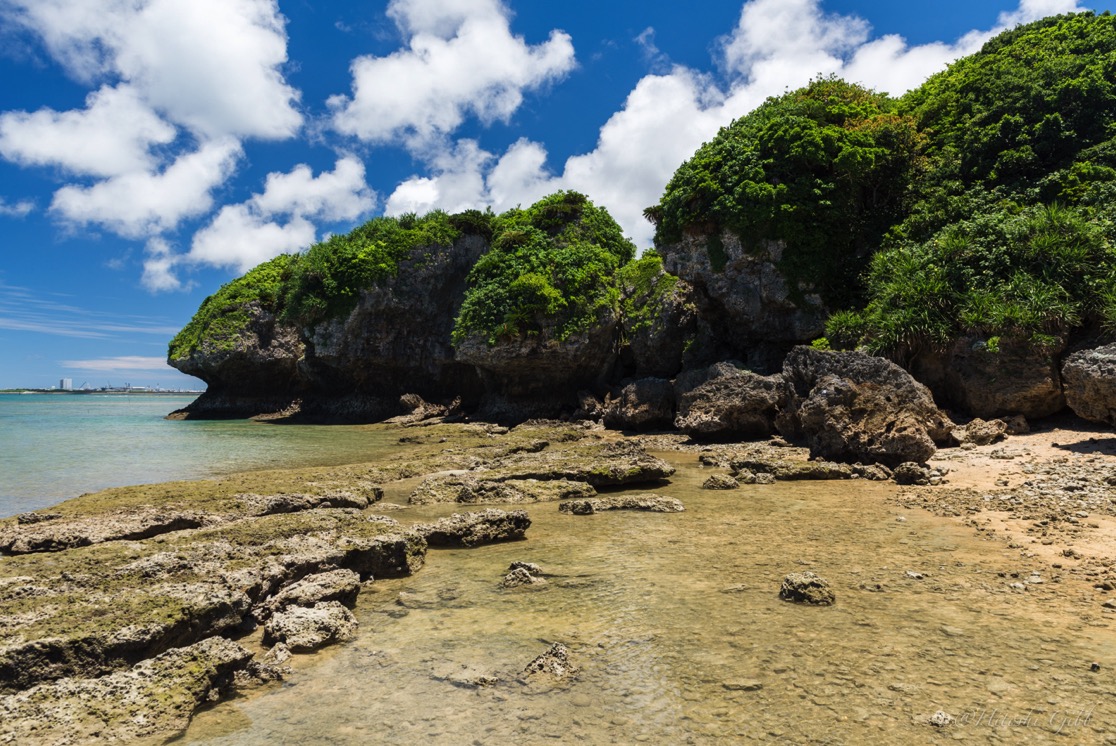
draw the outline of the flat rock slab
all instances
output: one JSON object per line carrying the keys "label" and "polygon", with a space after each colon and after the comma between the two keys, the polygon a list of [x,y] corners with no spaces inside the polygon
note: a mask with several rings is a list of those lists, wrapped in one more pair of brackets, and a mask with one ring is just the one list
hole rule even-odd
{"label": "flat rock slab", "polygon": [[584,500],[575,500],[559,503],[559,512],[575,515],[588,515],[603,511],[624,510],[671,513],[679,513],[685,510],[684,505],[678,499],[647,493],[629,496],[600,497]]}
{"label": "flat rock slab", "polygon": [[564,479],[547,480],[531,479],[511,479],[500,481],[481,478],[475,475],[460,475],[432,476],[422,481],[409,497],[409,504],[449,503],[470,504],[511,504],[532,503],[592,497],[596,495],[596,489],[586,482],[581,482]]}
{"label": "flat rock slab", "polygon": [[356,635],[357,621],[350,611],[337,601],[326,601],[309,608],[293,606],[284,611],[276,613],[267,623],[264,630],[264,644],[284,643],[294,652],[309,652],[330,644],[351,639]]}
{"label": "flat rock slab", "polygon": [[169,512],[150,510],[130,510],[77,518],[48,517],[44,520],[22,519],[0,531],[0,554],[9,555],[61,551],[109,541],[144,539],[171,532],[202,527],[207,523],[207,516],[194,512]]}
{"label": "flat rock slab", "polygon": [[526,511],[506,511],[495,509],[489,509],[484,511],[458,514],[440,520],[432,524],[417,524],[412,529],[423,536],[430,547],[460,547],[469,548],[499,542],[523,539],[531,521]]}
{"label": "flat rock slab", "polygon": [[198,707],[209,700],[211,692],[224,690],[229,687],[236,672],[247,669],[252,657],[251,653],[237,643],[218,637],[212,637],[187,647],[173,649],[124,671],[95,679],[63,679],[0,698],[0,743],[68,745],[72,744],[115,743],[159,735],[170,735],[185,728]]}

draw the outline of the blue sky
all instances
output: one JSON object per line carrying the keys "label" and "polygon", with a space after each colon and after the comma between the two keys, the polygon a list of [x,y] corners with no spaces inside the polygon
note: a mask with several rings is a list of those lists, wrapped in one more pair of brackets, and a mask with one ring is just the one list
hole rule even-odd
{"label": "blue sky", "polygon": [[830,72],[899,95],[1004,28],[1059,12],[1107,7],[1068,0],[1003,0],[912,2],[873,0],[712,0],[696,3],[567,0],[562,3],[486,0],[396,0],[364,3],[294,0],[0,0],[0,323],[0,387],[51,386],[64,376],[79,384],[201,386],[164,365],[166,344],[208,294],[261,260],[299,249],[378,214],[524,205],[559,188],[579,189],[607,207],[642,249],[651,242],[641,209],[655,202],[675,168],[722,126],[771,96]]}

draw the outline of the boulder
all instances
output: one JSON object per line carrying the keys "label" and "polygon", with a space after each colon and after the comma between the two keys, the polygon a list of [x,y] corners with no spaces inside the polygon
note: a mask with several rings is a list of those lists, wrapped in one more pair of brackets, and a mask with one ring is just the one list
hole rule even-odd
{"label": "boulder", "polygon": [[859,352],[833,352],[798,346],[785,359],[783,377],[793,389],[792,402],[778,420],[780,431],[787,437],[805,437],[812,456],[847,462],[880,463],[891,466],[908,461],[925,462],[936,452],[936,443],[949,443],[953,424],[936,406],[928,389],[900,367],[884,359]]}
{"label": "boulder", "polygon": [[952,432],[952,436],[958,443],[963,445],[969,443],[979,446],[988,445],[1003,439],[1008,430],[1007,422],[997,419],[988,421],[978,418],[961,427],[955,428]]}
{"label": "boulder", "polygon": [[524,567],[513,567],[505,576],[502,582],[502,586],[506,588],[513,588],[525,586],[537,586],[546,585],[547,581],[543,578],[533,574]]}
{"label": "boulder", "polygon": [[420,524],[413,527],[415,531],[424,536],[430,547],[461,547],[470,548],[486,544],[523,539],[531,522],[526,511],[505,511],[494,509],[489,509],[484,511],[464,514],[455,514],[431,524]]}
{"label": "boulder", "polygon": [[309,607],[293,606],[275,614],[269,619],[264,628],[264,645],[283,643],[294,652],[310,652],[327,645],[351,639],[356,635],[357,621],[350,611],[337,601],[328,601]]}
{"label": "boulder", "polygon": [[605,400],[603,421],[607,427],[620,430],[646,430],[668,428],[673,423],[675,401],[674,388],[670,381],[662,378],[648,378],[633,382],[623,387],[614,399],[611,395]]}
{"label": "boulder", "polygon": [[1076,415],[1089,421],[1116,426],[1116,343],[1073,353],[1066,358],[1062,370],[1066,402]]}
{"label": "boulder", "polygon": [[787,574],[782,583],[779,596],[786,601],[814,605],[833,605],[836,601],[835,594],[829,585],[828,581],[812,572],[807,571]]}
{"label": "boulder", "polygon": [[947,405],[977,417],[988,418],[1019,414],[1029,418],[1041,418],[1061,411],[1066,405],[1058,361],[1066,342],[1060,340],[1052,347],[1036,347],[1029,339],[999,338],[991,346],[987,338],[967,336],[957,339],[943,351],[924,353],[913,360],[909,368],[917,379],[929,386],[938,400]]}
{"label": "boulder", "polygon": [[731,476],[723,474],[715,474],[706,479],[702,486],[703,489],[712,490],[734,490],[740,487],[738,480]]}
{"label": "boulder", "polygon": [[907,462],[898,465],[894,468],[892,476],[896,483],[900,485],[917,485],[924,486],[930,484],[931,470],[927,467],[917,463]]}
{"label": "boulder", "polygon": [[684,506],[679,500],[650,493],[616,496],[594,498],[585,500],[573,500],[560,503],[558,507],[560,512],[575,515],[590,515],[598,512],[618,510],[626,510],[671,513],[684,512]]}
{"label": "boulder", "polygon": [[761,376],[750,371],[740,369],[729,363],[719,363],[707,369],[686,373],[680,376],[676,382],[679,412],[674,424],[677,428],[695,439],[710,440],[765,439],[774,433],[776,417],[787,401],[787,390],[781,376]]}

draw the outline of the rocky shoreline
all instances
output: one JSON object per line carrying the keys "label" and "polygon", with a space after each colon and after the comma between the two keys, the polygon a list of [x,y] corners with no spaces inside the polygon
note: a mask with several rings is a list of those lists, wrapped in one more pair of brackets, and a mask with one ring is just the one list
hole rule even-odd
{"label": "rocky shoreline", "polygon": [[[926,466],[839,463],[817,458],[809,447],[777,438],[747,443],[704,444],[677,433],[626,437],[597,425],[536,421],[513,428],[432,420],[382,426],[399,430],[399,457],[370,464],[258,473],[220,480],[108,490],[0,523],[0,713],[0,742],[63,744],[123,740],[181,732],[196,707],[282,678],[288,655],[347,640],[357,632],[350,609],[361,589],[378,579],[407,576],[421,569],[428,550],[524,539],[532,520],[523,506],[585,515],[609,508],[680,512],[681,502],[651,494],[606,494],[667,483],[675,470],[654,452],[695,452],[721,488],[796,480],[889,480],[907,483],[890,491],[895,504],[961,520],[1020,549],[1021,560],[1048,562],[1056,582],[1091,584],[1099,590],[1116,590],[1115,504],[1108,484],[1116,480],[1116,439],[1073,420],[1057,420],[1026,435],[941,450]],[[470,510],[432,523],[407,521],[406,504],[450,503]],[[264,648],[240,643],[262,627]],[[912,480],[903,476],[912,466],[921,469]],[[1016,581],[1024,590],[1033,575]]]}

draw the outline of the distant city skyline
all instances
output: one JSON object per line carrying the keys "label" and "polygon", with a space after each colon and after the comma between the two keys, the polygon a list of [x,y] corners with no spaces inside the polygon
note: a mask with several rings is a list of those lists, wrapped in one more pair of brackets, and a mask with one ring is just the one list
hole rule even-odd
{"label": "distant city skyline", "polygon": [[1068,0],[1006,0],[893,3],[880,0],[717,0],[694,4],[572,1],[557,4],[479,0],[399,0],[365,3],[256,0],[155,0],[91,5],[77,0],[0,0],[6,41],[0,59],[0,241],[0,388],[49,387],[64,378],[104,384],[128,380],[169,387],[201,388],[203,384],[166,366],[166,345],[210,293],[262,260],[299,249],[379,214],[525,205],[556,189],[578,189],[609,209],[642,251],[651,244],[652,227],[642,218],[676,168],[719,129],[766,99],[830,73],[899,95],[1004,29],[1054,13],[1106,7]]}

